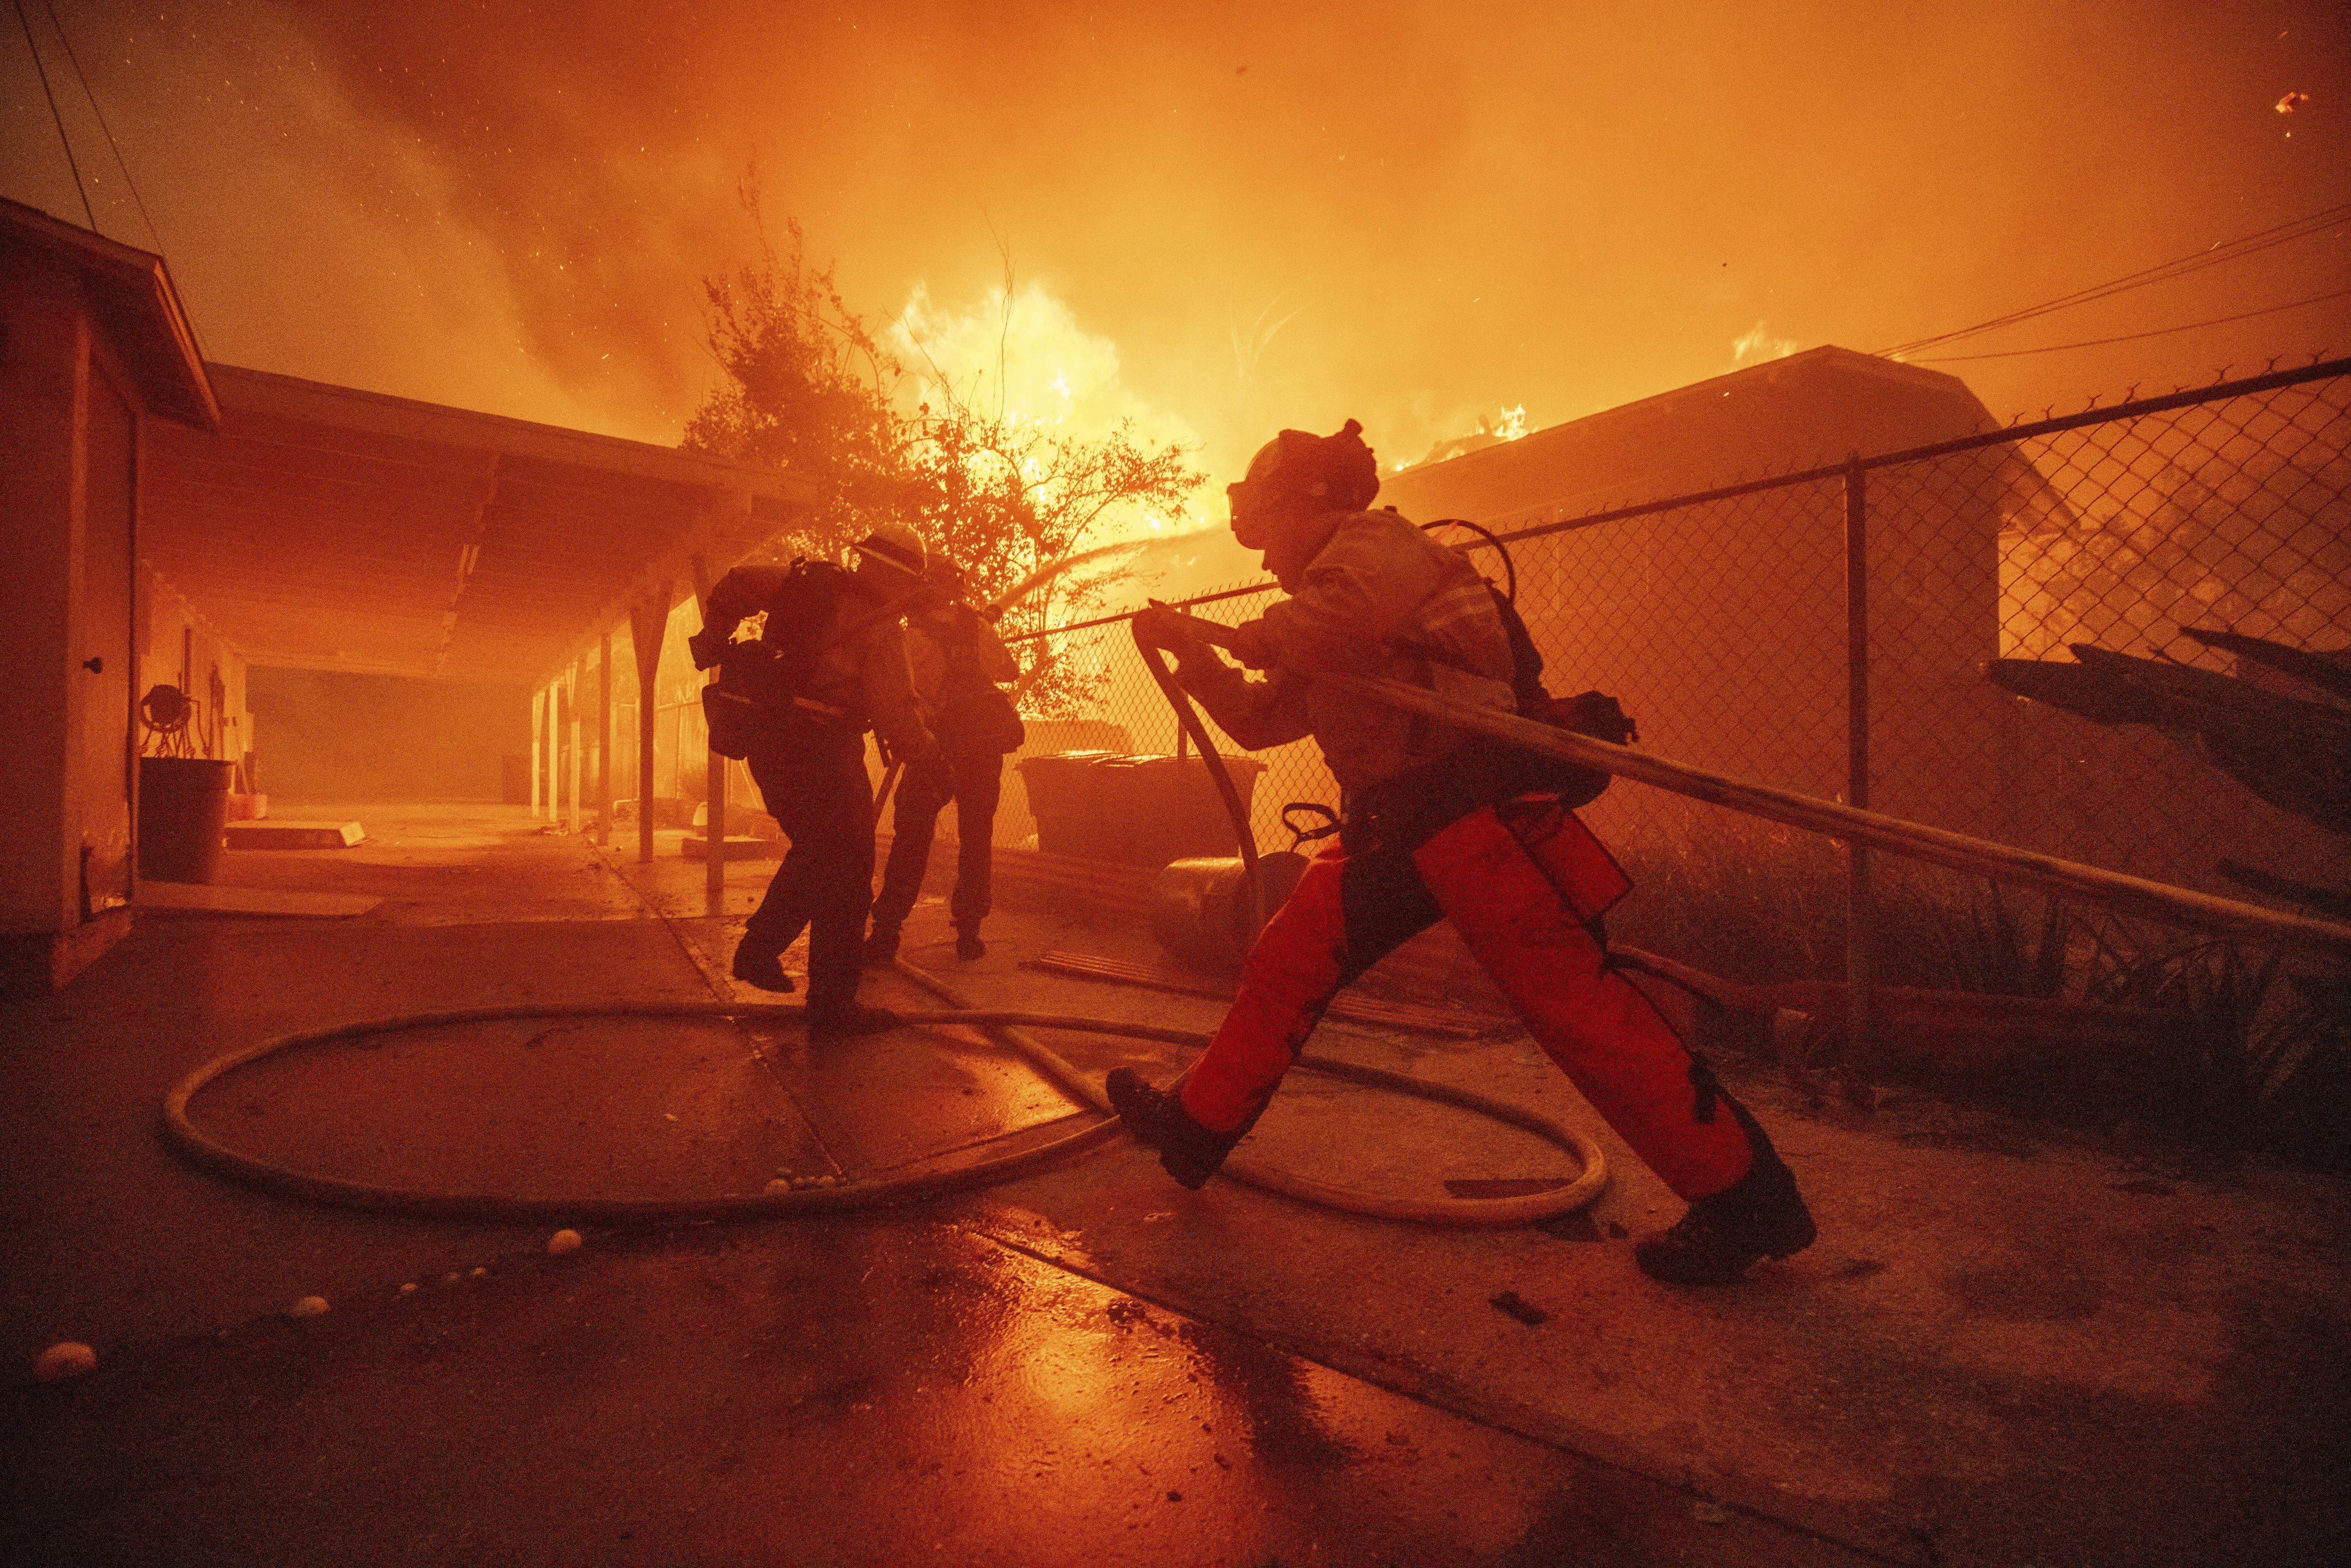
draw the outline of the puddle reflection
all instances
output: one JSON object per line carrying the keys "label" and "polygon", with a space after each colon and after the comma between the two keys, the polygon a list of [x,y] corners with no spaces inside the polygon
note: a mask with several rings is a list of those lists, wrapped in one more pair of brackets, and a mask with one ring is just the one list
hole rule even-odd
{"label": "puddle reflection", "polygon": [[[1470,1563],[1508,1540],[1527,1516],[1515,1501],[1481,1525],[1460,1517],[1466,1504],[1441,1477],[1458,1467],[1452,1418],[941,1226],[880,1231],[843,1226],[819,1264],[772,1280],[776,1361],[762,1373],[785,1382],[781,1450],[763,1479],[768,1508],[806,1529],[810,1508],[836,1520],[851,1561],[937,1560],[1154,1564],[1354,1560],[1377,1543],[1374,1560]],[[805,1561],[828,1560],[802,1535],[791,1546]]]}

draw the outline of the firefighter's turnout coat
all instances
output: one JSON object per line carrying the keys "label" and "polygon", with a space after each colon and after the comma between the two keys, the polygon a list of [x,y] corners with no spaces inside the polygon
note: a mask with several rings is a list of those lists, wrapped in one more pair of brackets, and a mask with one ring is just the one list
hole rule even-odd
{"label": "firefighter's turnout coat", "polygon": [[1294,593],[1236,630],[1236,652],[1248,665],[1273,672],[1265,682],[1249,681],[1230,664],[1186,662],[1181,678],[1238,746],[1258,750],[1313,736],[1343,790],[1352,792],[1435,761],[1464,744],[1467,733],[1315,681],[1318,671],[1386,677],[1423,686],[1468,706],[1515,709],[1510,642],[1485,581],[1468,560],[1393,511],[1350,514],[1301,573]]}

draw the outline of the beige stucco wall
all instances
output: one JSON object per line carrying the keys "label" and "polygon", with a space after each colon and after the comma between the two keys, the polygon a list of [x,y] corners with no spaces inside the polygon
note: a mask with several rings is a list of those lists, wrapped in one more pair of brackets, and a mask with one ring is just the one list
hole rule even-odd
{"label": "beige stucco wall", "polygon": [[31,256],[0,252],[0,325],[5,331],[5,352],[0,352],[0,421],[11,450],[0,471],[0,580],[5,580],[7,635],[0,638],[0,732],[7,736],[5,790],[0,789],[0,933],[54,933],[78,923],[78,877],[69,880],[66,752],[72,730],[70,664],[67,656],[73,573],[79,559],[83,475],[79,429],[89,372],[90,328],[75,283],[66,269]]}

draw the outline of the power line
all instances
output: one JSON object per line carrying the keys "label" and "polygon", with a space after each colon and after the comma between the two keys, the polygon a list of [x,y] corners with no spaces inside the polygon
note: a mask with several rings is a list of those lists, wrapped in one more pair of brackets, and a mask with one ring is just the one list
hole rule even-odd
{"label": "power line", "polygon": [[2201,251],[1965,328],[1923,338],[1879,351],[1883,357],[1908,357],[1919,350],[1935,347],[2179,277],[2228,261],[2232,261],[2314,233],[2351,217],[2351,204],[2346,204],[2218,245]]}
{"label": "power line", "polygon": [[149,230],[158,254],[164,248],[159,233],[153,224],[104,114],[81,67],[69,38],[57,15],[53,0],[44,0],[53,28],[65,47],[69,61],[108,141],[129,190]]}
{"label": "power line", "polygon": [[1920,349],[1936,346],[2155,283],[2247,256],[2325,228],[2351,213],[2351,204],[2346,204],[2212,246],[2208,249],[1967,328],[1915,340],[1885,351],[1887,356],[1907,356]]}
{"label": "power line", "polygon": [[90,227],[95,232],[99,232],[86,188],[83,183],[59,110],[21,0],[13,0],[16,9],[59,134],[61,142]]}
{"label": "power line", "polygon": [[1940,356],[1905,360],[1909,363],[1938,363],[2025,356],[2140,340],[2250,319],[2351,295],[2351,287],[2318,296],[2226,317],[2116,337],[2019,350],[1954,356]]}
{"label": "power line", "polygon": [[1909,355],[1918,350],[1943,344],[2170,278],[2256,253],[2329,226],[2351,213],[2348,204],[2210,247],[2202,251],[1966,328],[1917,340],[1884,351],[1887,357]]}

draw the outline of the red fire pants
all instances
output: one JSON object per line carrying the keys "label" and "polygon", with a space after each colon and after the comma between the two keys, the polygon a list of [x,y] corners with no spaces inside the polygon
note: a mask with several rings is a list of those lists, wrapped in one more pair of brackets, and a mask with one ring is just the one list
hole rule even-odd
{"label": "red fire pants", "polygon": [[1230,1132],[1260,1112],[1339,989],[1437,918],[1448,919],[1540,1045],[1638,1156],[1686,1201],[1726,1190],[1749,1170],[1750,1145],[1680,1040],[1646,996],[1609,966],[1591,926],[1630,886],[1615,862],[1573,814],[1544,797],[1472,810],[1412,851],[1351,853],[1333,845],[1317,855],[1249,952],[1232,1009],[1181,1086],[1185,1110],[1207,1129]]}

